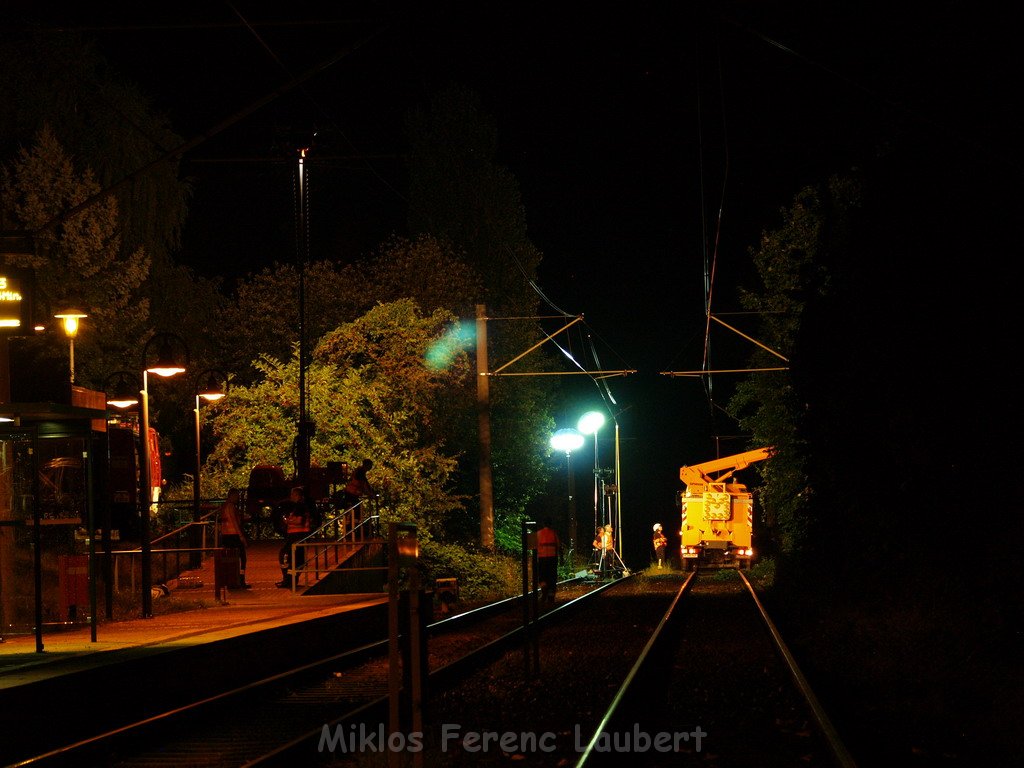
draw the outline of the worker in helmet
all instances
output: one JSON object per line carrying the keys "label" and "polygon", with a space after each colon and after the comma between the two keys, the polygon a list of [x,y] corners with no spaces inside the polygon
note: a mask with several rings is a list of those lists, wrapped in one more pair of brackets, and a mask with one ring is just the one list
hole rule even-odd
{"label": "worker in helmet", "polygon": [[665,558],[665,554],[667,543],[667,539],[664,534],[662,524],[656,523],[653,527],[653,538],[652,543],[657,561],[657,568],[662,569]]}

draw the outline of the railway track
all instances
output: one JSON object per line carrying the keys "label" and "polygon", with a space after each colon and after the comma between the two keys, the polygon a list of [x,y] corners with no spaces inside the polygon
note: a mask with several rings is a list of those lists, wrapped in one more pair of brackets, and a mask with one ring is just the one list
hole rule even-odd
{"label": "railway track", "polygon": [[638,764],[653,767],[679,765],[680,752],[705,766],[838,766],[852,768],[856,765],[749,580],[740,570],[693,572],[611,702],[575,764],[579,768],[591,768],[621,762],[622,754],[616,754],[615,738],[642,752]]}
{"label": "railway track", "polygon": [[[386,700],[388,673],[388,643],[385,638],[213,695],[208,695],[124,725],[11,762],[8,766],[118,766],[122,768],[152,766],[225,766],[257,764],[308,732],[311,723],[329,722],[351,712],[374,711]],[[493,603],[434,623],[427,628],[430,639],[430,666],[446,670],[443,675],[451,677],[455,668],[467,668],[522,633],[522,600],[514,598]],[[562,594],[583,597],[602,589],[592,584],[563,584]]]}
{"label": "railway track", "polygon": [[585,589],[538,618],[529,635],[523,634],[521,602],[505,601],[429,626],[429,676],[414,730],[407,719],[393,736],[389,732],[387,642],[383,640],[66,747],[14,765],[176,766],[365,765],[487,766],[523,758],[532,766],[677,765],[691,762],[711,766],[855,766],[747,579],[737,571],[643,574]]}

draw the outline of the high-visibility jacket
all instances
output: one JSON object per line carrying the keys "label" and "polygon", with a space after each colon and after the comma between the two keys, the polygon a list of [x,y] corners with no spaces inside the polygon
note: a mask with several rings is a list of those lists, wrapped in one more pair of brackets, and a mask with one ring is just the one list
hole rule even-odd
{"label": "high-visibility jacket", "polygon": [[288,515],[286,519],[286,529],[288,534],[308,533],[310,529],[309,517],[302,510],[293,510]]}
{"label": "high-visibility jacket", "polygon": [[354,470],[343,491],[353,497],[362,497],[371,495],[372,490],[366,475],[366,471],[360,467]]}
{"label": "high-visibility jacket", "polygon": [[556,557],[559,541],[557,533],[554,529],[546,527],[540,529],[537,533],[537,552],[539,558],[550,557]]}

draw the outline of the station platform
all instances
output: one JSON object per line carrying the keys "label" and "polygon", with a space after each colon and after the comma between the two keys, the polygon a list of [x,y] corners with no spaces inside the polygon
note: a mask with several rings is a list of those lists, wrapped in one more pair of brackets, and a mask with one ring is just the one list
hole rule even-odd
{"label": "station platform", "polygon": [[246,579],[251,589],[228,589],[219,600],[214,585],[214,557],[207,558],[202,568],[183,574],[192,578],[178,580],[179,587],[166,596],[153,598],[153,618],[131,618],[121,621],[98,621],[94,642],[90,623],[43,632],[43,651],[36,650],[36,634],[6,635],[0,643],[0,691],[95,667],[197,645],[264,631],[299,622],[386,603],[387,593],[303,595],[300,591],[277,587],[282,577],[277,557],[282,541],[251,542],[248,548]]}

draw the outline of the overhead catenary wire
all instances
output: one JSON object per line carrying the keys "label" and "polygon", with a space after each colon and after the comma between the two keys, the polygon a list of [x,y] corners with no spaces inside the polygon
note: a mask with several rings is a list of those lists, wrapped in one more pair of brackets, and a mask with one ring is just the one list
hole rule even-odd
{"label": "overhead catenary wire", "polygon": [[[320,112],[338,134],[353,151],[362,164],[393,194],[404,203],[408,203],[406,197],[378,172],[376,168],[369,160],[367,156],[360,151],[341,128],[338,122],[330,111],[324,107],[320,101],[314,98],[304,84],[300,84],[298,89],[314,108]],[[228,6],[235,14],[241,22],[287,77],[294,78],[294,74],[252,25],[232,3],[228,2]]]}
{"label": "overhead catenary wire", "polygon": [[[730,169],[729,143],[725,107],[725,87],[722,72],[721,51],[719,47],[717,56],[718,68],[719,104],[721,109],[723,157],[723,174],[714,232],[714,242],[709,255],[706,233],[702,239],[704,252],[705,328],[703,356],[701,367],[706,373],[702,378],[709,406],[714,410],[714,397],[710,358],[711,324],[712,307],[726,197],[726,192]],[[699,162],[701,183],[701,216],[702,228],[706,227],[706,218],[704,208],[703,112],[699,86],[697,92],[697,119],[700,144]]]}
{"label": "overhead catenary wire", "polygon": [[194,149],[283,95],[347,57],[370,42],[385,30],[381,27],[354,43],[346,46],[271,92],[256,100],[197,136],[162,154],[75,205],[50,219],[35,230],[34,234],[44,233],[71,219],[88,208],[118,191],[149,171]]}

